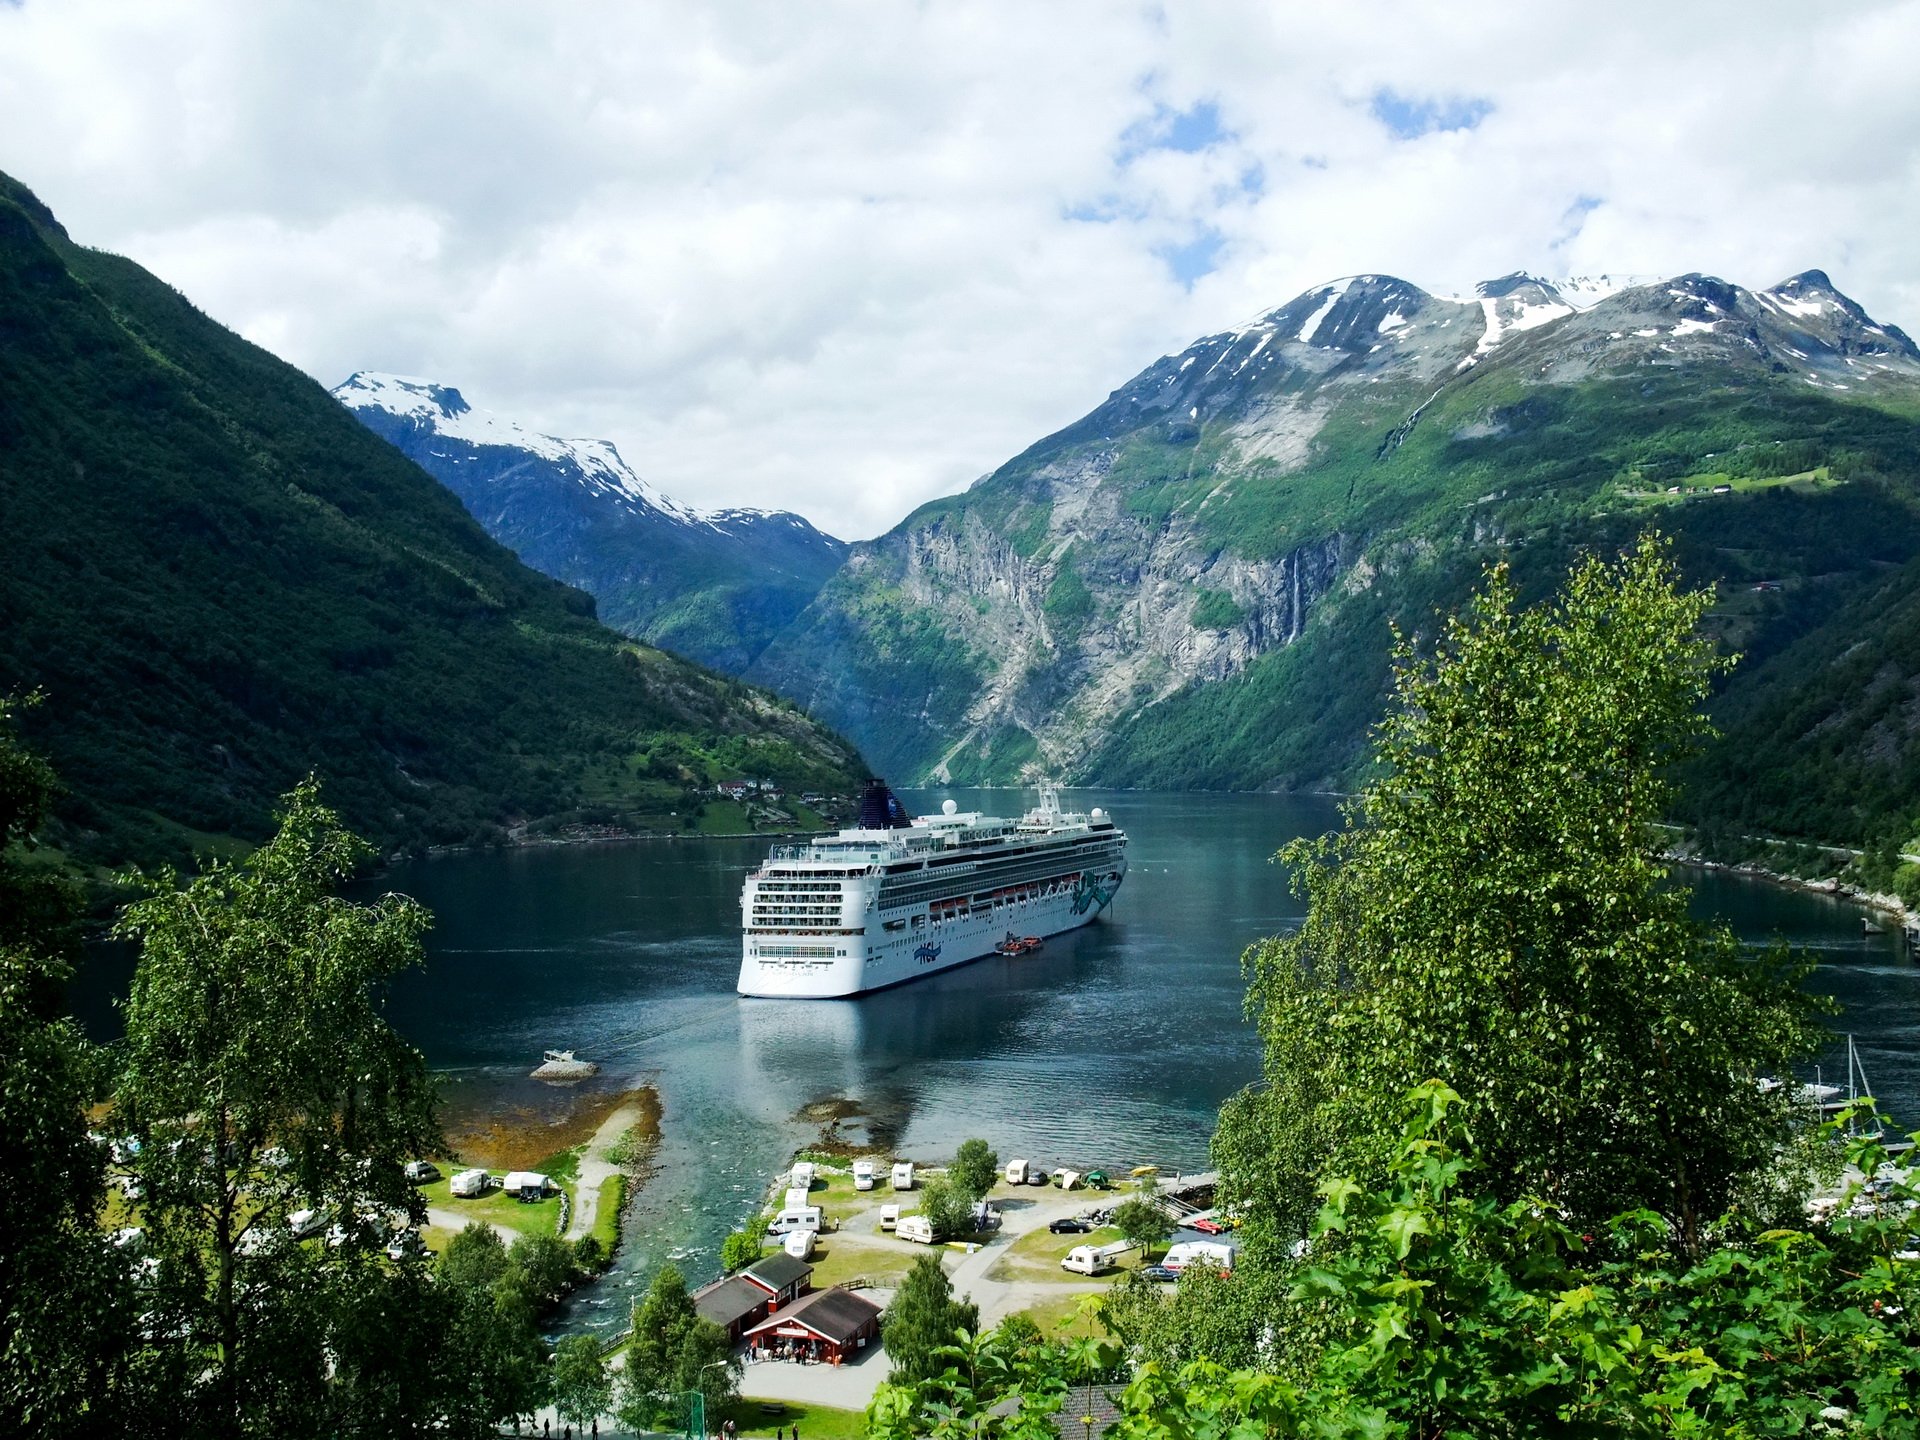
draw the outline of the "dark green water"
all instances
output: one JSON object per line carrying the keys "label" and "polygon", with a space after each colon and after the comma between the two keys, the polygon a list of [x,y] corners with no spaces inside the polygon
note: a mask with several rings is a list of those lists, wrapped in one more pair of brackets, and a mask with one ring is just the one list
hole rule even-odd
{"label": "dark green water", "polygon": [[[1073,792],[1073,806],[1105,805],[1130,835],[1130,876],[1103,919],[1016,961],[992,956],[960,970],[854,1001],[783,1002],[735,997],[743,875],[765,855],[766,841],[656,841],[526,850],[423,861],[383,876],[381,887],[412,893],[437,914],[428,967],[396,985],[391,1014],[448,1080],[453,1111],[554,1103],[526,1074],[545,1048],[566,1045],[603,1064],[600,1086],[655,1085],[664,1108],[657,1172],[636,1201],[620,1269],[578,1305],[574,1322],[611,1325],[622,1319],[641,1275],[670,1255],[699,1280],[715,1270],[719,1239],[752,1210],[772,1172],[819,1131],[798,1114],[810,1102],[845,1098],[863,1108],[862,1124],[905,1157],[941,1159],[970,1134],[1045,1164],[1203,1168],[1212,1119],[1222,1099],[1258,1073],[1258,1041],[1241,1016],[1240,954],[1249,943],[1291,925],[1300,911],[1271,855],[1292,836],[1333,828],[1338,815],[1327,801],[1273,796]],[[1877,1091],[1900,1117],[1920,1124],[1920,969],[1889,935],[1863,936],[1859,909],[1718,873],[1691,875],[1698,912],[1722,917],[1754,944],[1779,936],[1819,957],[1818,987],[1840,997]],[[917,812],[951,796],[963,807],[1010,814],[1032,800],[1014,792],[928,791],[905,797]],[[95,978],[81,1008],[97,1029],[112,977]]]}

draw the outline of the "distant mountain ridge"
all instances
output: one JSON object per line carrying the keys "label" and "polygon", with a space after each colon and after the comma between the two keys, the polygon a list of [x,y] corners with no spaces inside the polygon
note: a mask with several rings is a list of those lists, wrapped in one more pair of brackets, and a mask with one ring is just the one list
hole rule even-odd
{"label": "distant mountain ridge", "polygon": [[526,564],[592,593],[607,624],[735,675],[746,670],[772,636],[800,612],[843,559],[847,547],[794,513],[741,508],[701,511],[676,501],[640,477],[608,441],[549,437],[470,405],[458,389],[422,379],[361,370],[331,391],[359,420],[451,489],[493,537],[512,548]]}
{"label": "distant mountain ridge", "polygon": [[1671,532],[1691,576],[1723,587],[1715,624],[1750,657],[1726,698],[1735,710],[1768,656],[1796,642],[1920,553],[1915,415],[1920,415],[1920,352],[1899,328],[1877,322],[1815,269],[1757,291],[1702,274],[1550,280],[1515,273],[1451,300],[1387,274],[1333,281],[1150,365],[1082,419],[1028,448],[960,495],[925,504],[884,537],[853,547],[843,569],[748,671],[847,731],[890,777],[1004,781],[1041,771],[1106,784],[1250,788],[1339,785],[1351,779],[1384,693],[1389,618],[1416,630],[1463,597],[1484,562],[1507,556],[1525,581],[1543,587],[1580,546],[1612,544],[1651,524]]}
{"label": "distant mountain ridge", "polygon": [[849,792],[864,768],[844,742],[778,699],[621,636],[594,621],[591,598],[525,567],[481,529],[446,490],[363,428],[308,377],[221,327],[132,261],[75,245],[30,191],[0,175],[0,693],[44,693],[22,722],[29,743],[46,752],[70,792],[48,841],[87,863],[180,861],[270,834],[275,799],[312,771],[350,825],[385,847],[492,841],[521,826],[574,821],[683,829],[714,778],[768,775],[795,789]]}

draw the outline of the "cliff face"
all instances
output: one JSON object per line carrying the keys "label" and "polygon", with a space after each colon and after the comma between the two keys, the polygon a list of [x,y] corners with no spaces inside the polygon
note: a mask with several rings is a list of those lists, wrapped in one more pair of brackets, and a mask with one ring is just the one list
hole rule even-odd
{"label": "cliff face", "polygon": [[1675,534],[1691,574],[1731,587],[1778,580],[1795,605],[1730,601],[1720,622],[1743,649],[1774,650],[1834,610],[1883,567],[1915,553],[1912,497],[1879,482],[1900,466],[1920,408],[1920,354],[1899,330],[1878,324],[1815,271],[1759,292],[1697,274],[1649,283],[1507,277],[1450,300],[1385,275],[1342,280],[1154,363],[1081,421],[1029,448],[959,496],[926,505],[886,536],[864,545],[749,671],[843,728],[896,780],[1009,781],[1034,774],[1141,785],[1314,785],[1349,775],[1384,690],[1390,619],[1414,630],[1464,595],[1486,560],[1503,556],[1540,585],[1576,550],[1654,525]]}

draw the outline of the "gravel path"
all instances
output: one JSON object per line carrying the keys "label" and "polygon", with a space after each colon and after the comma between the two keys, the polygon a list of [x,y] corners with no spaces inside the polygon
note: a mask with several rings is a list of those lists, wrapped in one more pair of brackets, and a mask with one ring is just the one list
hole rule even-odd
{"label": "gravel path", "polygon": [[565,1238],[572,1241],[591,1233],[596,1219],[601,1189],[607,1179],[621,1169],[607,1159],[608,1151],[642,1119],[645,1110],[637,1101],[622,1106],[609,1115],[586,1144],[580,1156],[570,1222]]}

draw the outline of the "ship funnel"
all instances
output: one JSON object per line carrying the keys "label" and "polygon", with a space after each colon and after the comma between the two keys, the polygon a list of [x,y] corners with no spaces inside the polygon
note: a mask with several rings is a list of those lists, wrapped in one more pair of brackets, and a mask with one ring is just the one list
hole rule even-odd
{"label": "ship funnel", "polygon": [[909,828],[910,820],[904,808],[882,779],[877,777],[868,780],[861,802],[858,828],[865,830],[888,830]]}

